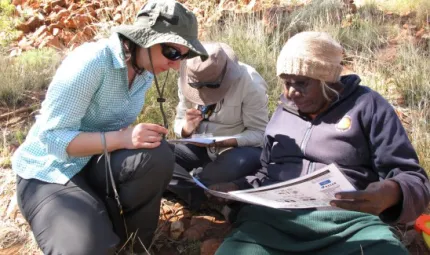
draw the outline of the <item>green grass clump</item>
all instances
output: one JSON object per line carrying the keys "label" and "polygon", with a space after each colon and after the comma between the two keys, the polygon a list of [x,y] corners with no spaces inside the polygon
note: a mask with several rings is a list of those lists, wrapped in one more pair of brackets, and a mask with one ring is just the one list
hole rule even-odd
{"label": "green grass clump", "polygon": [[411,45],[403,45],[399,50],[394,64],[390,67],[386,67],[385,72],[387,77],[391,77],[393,82],[405,99],[406,105],[411,111],[411,139],[414,146],[418,153],[424,168],[430,171],[430,84],[430,51]]}
{"label": "green grass clump", "polygon": [[9,45],[17,36],[18,35],[18,31],[14,29],[15,25],[15,22],[13,17],[14,7],[11,3],[11,1],[9,0],[0,0],[0,36],[0,46],[4,47]]}
{"label": "green grass clump", "polygon": [[[422,166],[430,174],[430,71],[430,52],[424,47],[417,45],[404,44],[399,47],[393,60],[388,63],[380,60],[374,56],[374,59],[356,59],[354,62],[355,69],[361,76],[363,80],[363,84],[367,85],[378,91],[395,105],[398,105],[396,98],[400,97],[402,102],[401,108],[405,113],[402,119],[406,119],[404,125],[408,132],[411,141],[418,154]],[[392,95],[393,88],[397,93]]]}
{"label": "green grass clump", "polygon": [[428,0],[368,0],[364,2],[367,4],[375,4],[384,11],[395,12],[393,13],[404,14],[419,10],[423,3],[427,1]]}
{"label": "green grass clump", "polygon": [[39,91],[47,88],[56,69],[60,61],[60,54],[53,49],[45,48],[26,52],[25,52],[16,58],[11,58],[4,55],[0,56],[0,80],[2,81],[0,84],[0,101],[4,105],[14,108],[20,104],[25,100],[24,93],[26,91]]}

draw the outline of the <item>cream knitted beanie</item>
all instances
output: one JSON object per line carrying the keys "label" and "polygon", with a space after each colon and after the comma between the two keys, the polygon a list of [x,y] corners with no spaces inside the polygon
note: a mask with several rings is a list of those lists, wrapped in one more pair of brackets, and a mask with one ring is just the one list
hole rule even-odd
{"label": "cream knitted beanie", "polygon": [[277,75],[280,76],[284,74],[291,75],[300,75],[327,82],[335,82],[339,80],[342,69],[341,63],[343,54],[343,49],[340,44],[333,39],[329,34],[322,32],[302,32],[290,38],[282,49],[277,61]]}

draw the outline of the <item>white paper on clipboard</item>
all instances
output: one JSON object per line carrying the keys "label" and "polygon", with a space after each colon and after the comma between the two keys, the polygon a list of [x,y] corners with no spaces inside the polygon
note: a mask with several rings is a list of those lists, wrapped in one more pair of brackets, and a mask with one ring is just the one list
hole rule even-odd
{"label": "white paper on clipboard", "polygon": [[195,137],[187,138],[175,139],[167,140],[168,142],[173,143],[193,143],[204,144],[208,145],[213,143],[230,139],[234,138],[236,137],[228,136],[215,136],[213,137]]}
{"label": "white paper on clipboard", "polygon": [[227,199],[265,206],[274,208],[285,209],[295,209],[308,208],[325,207],[330,206],[330,201],[335,200],[334,194],[343,191],[355,191],[354,186],[350,183],[339,169],[333,163],[321,169],[315,171],[307,175],[287,181],[254,189],[226,192],[221,192],[208,189],[206,186],[193,177],[194,181],[207,192],[215,196]]}

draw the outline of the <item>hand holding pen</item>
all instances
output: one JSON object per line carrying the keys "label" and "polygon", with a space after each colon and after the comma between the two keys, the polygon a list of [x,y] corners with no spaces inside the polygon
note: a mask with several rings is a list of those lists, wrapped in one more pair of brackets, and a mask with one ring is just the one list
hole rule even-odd
{"label": "hand holding pen", "polygon": [[151,148],[155,148],[160,145],[164,135],[168,134],[168,130],[164,127],[160,125],[148,123],[140,123],[135,126],[131,126],[123,130],[122,131],[123,137],[122,141],[125,143],[123,147],[126,149]]}
{"label": "hand holding pen", "polygon": [[185,119],[186,121],[182,129],[182,137],[189,137],[199,125],[202,120],[203,120],[202,113],[201,111],[193,108],[186,110]]}

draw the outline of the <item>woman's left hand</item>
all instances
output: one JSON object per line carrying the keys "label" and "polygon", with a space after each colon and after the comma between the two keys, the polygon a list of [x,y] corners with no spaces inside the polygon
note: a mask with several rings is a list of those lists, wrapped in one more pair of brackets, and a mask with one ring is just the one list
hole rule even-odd
{"label": "woman's left hand", "polygon": [[338,199],[346,199],[344,200],[334,200],[330,202],[331,205],[348,210],[350,210],[368,213],[379,216],[383,211],[399,203],[402,198],[402,192],[400,187],[398,183],[394,181],[390,180],[384,180],[382,181],[376,182],[369,184],[365,190],[350,192],[339,192],[334,196]]}

